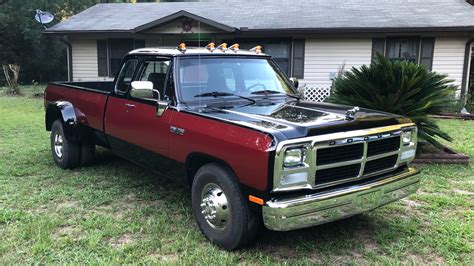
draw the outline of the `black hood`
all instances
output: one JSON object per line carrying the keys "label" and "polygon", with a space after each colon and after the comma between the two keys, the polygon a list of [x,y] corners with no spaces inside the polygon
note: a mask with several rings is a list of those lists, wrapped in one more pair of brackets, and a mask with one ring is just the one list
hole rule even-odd
{"label": "black hood", "polygon": [[346,118],[346,112],[354,107],[348,106],[324,103],[318,103],[302,101],[296,101],[288,102],[283,100],[277,101],[262,100],[254,104],[246,105],[237,105],[229,103],[187,108],[188,111],[201,115],[253,128],[274,135],[278,140],[299,138],[324,134],[377,127],[399,124],[410,121],[398,115],[362,108],[351,118]]}

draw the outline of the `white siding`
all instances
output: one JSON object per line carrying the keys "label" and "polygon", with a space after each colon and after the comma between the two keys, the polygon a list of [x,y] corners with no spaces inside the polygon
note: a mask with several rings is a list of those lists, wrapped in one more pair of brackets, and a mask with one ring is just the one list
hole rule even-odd
{"label": "white siding", "polygon": [[72,57],[73,79],[75,81],[91,81],[104,80],[103,76],[99,79],[98,74],[97,49],[97,45],[96,40],[71,40],[72,50]]}
{"label": "white siding", "polygon": [[[454,80],[454,85],[458,86],[458,90],[462,85],[463,67],[464,65],[465,47],[468,38],[445,38],[435,38],[435,44],[434,53],[432,70],[443,74],[447,74],[449,79]],[[460,90],[459,89],[457,95],[458,97]]]}
{"label": "white siding", "polygon": [[372,39],[370,38],[353,39],[345,38],[339,39],[307,39],[305,45],[305,50],[304,79],[299,83],[305,84],[309,87],[329,87],[332,83],[331,78],[338,73],[341,68],[345,70],[350,70],[353,66],[357,67],[366,64],[370,64],[371,60],[372,46]]}

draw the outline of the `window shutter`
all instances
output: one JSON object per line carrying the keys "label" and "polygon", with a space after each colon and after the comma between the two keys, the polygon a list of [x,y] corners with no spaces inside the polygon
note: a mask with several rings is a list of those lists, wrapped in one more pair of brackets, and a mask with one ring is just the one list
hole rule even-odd
{"label": "window shutter", "polygon": [[141,48],[145,48],[145,40],[138,40],[136,39],[134,43],[134,48],[137,49]]}
{"label": "window shutter", "polygon": [[304,77],[304,67],[305,47],[305,39],[295,39],[293,43],[293,66],[292,70],[293,70],[292,76],[296,78],[303,79]]}
{"label": "window shutter", "polygon": [[430,37],[428,38],[422,38],[421,41],[421,51],[420,60],[419,64],[422,64],[427,66],[430,71],[432,68],[433,58],[434,48],[435,38]]}
{"label": "window shutter", "polygon": [[97,51],[98,71],[98,76],[101,77],[106,77],[108,76],[108,72],[107,45],[107,40],[97,40]]}
{"label": "window shutter", "polygon": [[379,53],[383,55],[385,55],[385,38],[373,38],[372,41],[372,61],[375,59],[377,54]]}

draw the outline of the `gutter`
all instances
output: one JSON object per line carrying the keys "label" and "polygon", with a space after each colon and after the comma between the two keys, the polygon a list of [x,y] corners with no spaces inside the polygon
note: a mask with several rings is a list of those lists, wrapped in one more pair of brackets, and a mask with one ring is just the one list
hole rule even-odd
{"label": "gutter", "polygon": [[462,79],[461,90],[461,103],[463,107],[465,107],[467,98],[466,95],[469,77],[470,72],[469,74],[470,67],[474,66],[470,66],[472,45],[474,42],[474,38],[472,38],[466,42],[465,51],[464,66]]}
{"label": "gutter", "polygon": [[73,81],[73,74],[72,55],[72,46],[70,42],[68,41],[66,36],[61,37],[63,38],[59,38],[59,41],[63,42],[67,47],[67,55],[68,73],[68,81]]}

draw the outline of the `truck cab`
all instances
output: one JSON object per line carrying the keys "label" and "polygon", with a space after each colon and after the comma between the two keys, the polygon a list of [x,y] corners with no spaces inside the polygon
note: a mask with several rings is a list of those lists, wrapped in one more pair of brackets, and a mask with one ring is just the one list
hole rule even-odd
{"label": "truck cab", "polygon": [[239,50],[238,45],[227,46],[210,44],[204,48],[188,48],[183,44],[175,48],[145,48],[132,51],[123,59],[122,66],[113,83],[88,82],[65,82],[49,84],[45,93],[46,129],[51,131],[51,144],[52,156],[57,165],[63,168],[71,168],[92,163],[96,144],[104,146],[117,155],[153,171],[173,182],[179,180],[191,186],[192,209],[199,228],[210,241],[228,250],[239,248],[255,239],[260,223],[271,230],[286,231],[312,226],[344,218],[376,208],[414,193],[419,185],[418,171],[408,164],[414,159],[417,143],[417,128],[409,119],[396,115],[357,107],[304,101],[298,93],[298,81],[288,78],[268,55],[263,54],[260,46],[248,51]]}

